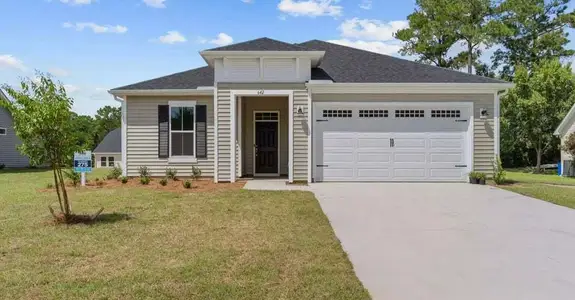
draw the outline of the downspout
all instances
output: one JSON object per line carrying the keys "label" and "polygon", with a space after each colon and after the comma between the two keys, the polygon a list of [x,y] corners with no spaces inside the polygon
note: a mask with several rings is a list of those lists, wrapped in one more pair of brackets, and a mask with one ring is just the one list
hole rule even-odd
{"label": "downspout", "polygon": [[508,93],[509,90],[503,90],[502,92],[498,91],[495,93],[494,114],[495,134],[494,132],[495,137],[494,148],[494,153],[496,156],[500,156],[500,98],[504,96]]}
{"label": "downspout", "polygon": [[113,95],[115,100],[121,103],[121,111],[122,115],[121,120],[121,147],[122,167],[122,176],[127,176],[127,95],[123,98]]}

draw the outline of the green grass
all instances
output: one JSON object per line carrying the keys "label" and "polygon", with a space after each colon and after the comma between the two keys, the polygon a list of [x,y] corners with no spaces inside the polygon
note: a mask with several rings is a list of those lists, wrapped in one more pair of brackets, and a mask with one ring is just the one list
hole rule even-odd
{"label": "green grass", "polygon": [[[369,295],[355,275],[350,263],[313,194],[306,192],[265,192],[237,190],[186,194],[156,191],[150,189],[133,187],[77,189],[69,189],[74,211],[78,213],[92,213],[105,206],[105,222],[89,225],[59,226],[51,225],[47,206],[57,204],[55,192],[39,192],[51,179],[51,172],[34,170],[33,172],[0,172],[0,298],[5,299],[368,299]],[[107,171],[98,170],[96,175],[101,178]]]}
{"label": "green grass", "polygon": [[561,177],[557,175],[536,174],[521,172],[507,172],[507,178],[510,184],[501,186],[500,187],[504,189],[528,196],[539,199],[559,205],[571,208],[575,208],[575,179],[571,178]]}

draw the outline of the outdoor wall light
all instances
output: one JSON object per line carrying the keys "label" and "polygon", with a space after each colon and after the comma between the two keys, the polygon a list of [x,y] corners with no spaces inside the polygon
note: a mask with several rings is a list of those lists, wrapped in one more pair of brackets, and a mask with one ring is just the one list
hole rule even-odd
{"label": "outdoor wall light", "polygon": [[483,119],[487,119],[487,118],[489,114],[487,109],[485,108],[481,108],[480,111],[480,118]]}
{"label": "outdoor wall light", "polygon": [[304,114],[303,109],[301,106],[298,106],[297,109],[297,113],[298,115],[302,115]]}

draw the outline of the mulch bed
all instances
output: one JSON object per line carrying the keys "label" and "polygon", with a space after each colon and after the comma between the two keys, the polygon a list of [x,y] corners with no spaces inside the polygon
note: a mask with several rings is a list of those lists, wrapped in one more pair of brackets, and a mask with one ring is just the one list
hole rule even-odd
{"label": "mulch bed", "polygon": [[[85,187],[77,186],[76,189],[89,189],[110,188],[135,187],[151,189],[161,191],[167,191],[184,193],[199,192],[209,192],[229,190],[238,190],[243,188],[246,182],[247,181],[238,181],[234,183],[215,183],[209,179],[202,179],[195,181],[189,180],[192,184],[192,188],[188,189],[184,188],[183,184],[188,178],[180,178],[176,181],[168,180],[167,186],[163,186],[159,183],[162,178],[151,178],[149,185],[144,185],[140,183],[140,177],[129,178],[127,183],[123,184],[120,180],[104,180],[100,179],[99,185],[94,179],[87,182]],[[52,188],[50,189],[42,189],[39,191],[53,191],[56,189]],[[74,188],[69,182],[66,186]]]}

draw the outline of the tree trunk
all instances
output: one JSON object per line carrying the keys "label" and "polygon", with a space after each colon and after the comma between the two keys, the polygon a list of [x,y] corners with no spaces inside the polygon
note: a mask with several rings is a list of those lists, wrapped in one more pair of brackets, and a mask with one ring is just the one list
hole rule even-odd
{"label": "tree trunk", "polygon": [[536,171],[537,173],[541,173],[541,167],[542,155],[543,151],[540,147],[536,149]]}
{"label": "tree trunk", "polygon": [[56,172],[56,168],[54,164],[52,164],[52,167],[54,179],[54,183],[56,190],[58,198],[60,209],[60,210],[63,214],[64,210],[64,209],[61,196],[60,191],[59,181]]}
{"label": "tree trunk", "polygon": [[470,41],[468,41],[468,73],[471,74],[473,73],[473,57],[472,59],[473,51],[473,47]]}

